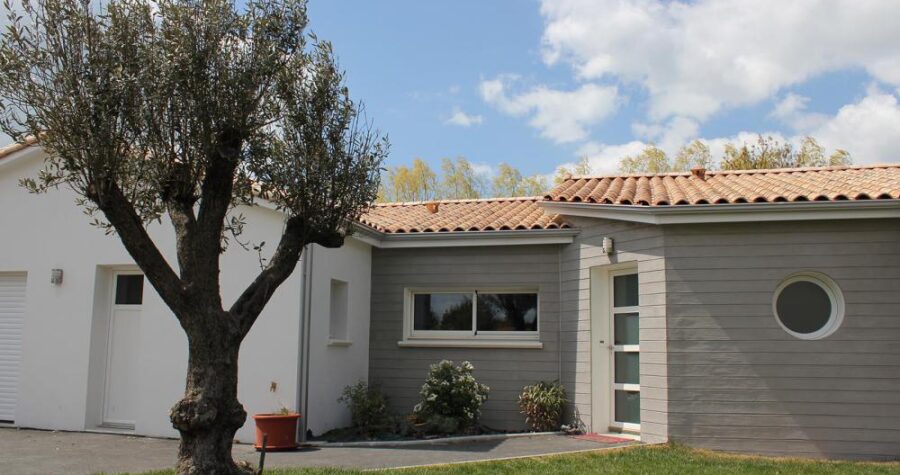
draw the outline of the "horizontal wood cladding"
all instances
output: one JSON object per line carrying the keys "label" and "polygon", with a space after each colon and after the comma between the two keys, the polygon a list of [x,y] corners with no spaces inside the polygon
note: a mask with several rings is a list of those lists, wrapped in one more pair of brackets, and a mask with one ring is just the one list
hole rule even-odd
{"label": "horizontal wood cladding", "polygon": [[[672,439],[714,449],[783,455],[848,458],[900,458],[900,235],[900,223],[896,220],[860,220],[852,222],[823,221],[819,222],[682,225],[665,226],[665,242],[669,434]],[[816,271],[826,274],[840,286],[846,305],[844,323],[835,333],[819,341],[796,339],[781,329],[772,312],[773,291],[786,276],[798,271]]]}
{"label": "horizontal wood cladding", "polygon": [[[482,409],[482,422],[492,428],[510,430],[525,429],[525,423],[516,403],[523,387],[541,380],[552,381],[560,378],[560,360],[559,317],[561,305],[559,287],[560,249],[558,245],[534,246],[397,249],[372,249],[372,311],[370,341],[370,381],[380,386],[389,398],[393,411],[407,415],[420,400],[419,391],[425,379],[429,366],[442,360],[469,361],[474,365],[476,379],[492,388],[489,397]],[[541,349],[466,348],[400,348],[397,344],[403,337],[403,320],[404,290],[413,287],[460,287],[531,288],[538,289]]]}

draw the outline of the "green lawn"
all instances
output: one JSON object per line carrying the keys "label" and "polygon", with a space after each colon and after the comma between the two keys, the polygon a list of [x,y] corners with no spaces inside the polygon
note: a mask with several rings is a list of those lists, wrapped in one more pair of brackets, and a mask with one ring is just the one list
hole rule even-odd
{"label": "green lawn", "polygon": [[[581,473],[652,474],[665,473],[716,474],[835,474],[891,474],[900,475],[900,462],[876,463],[839,462],[741,456],[722,454],[674,445],[642,446],[596,452],[492,462],[474,463],[401,470],[386,470],[379,473],[410,475],[462,475],[507,474],[511,475],[538,474],[544,475]],[[280,475],[308,475],[357,474],[362,472],[330,469],[268,469],[265,474]],[[171,475],[169,471],[147,473],[142,475]]]}

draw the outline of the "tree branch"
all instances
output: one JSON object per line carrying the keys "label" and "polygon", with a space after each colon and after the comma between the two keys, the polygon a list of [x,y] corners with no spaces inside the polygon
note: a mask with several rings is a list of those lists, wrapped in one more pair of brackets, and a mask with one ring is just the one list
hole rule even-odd
{"label": "tree branch", "polygon": [[249,331],[258,316],[278,287],[288,278],[295,268],[306,243],[304,237],[305,228],[302,221],[298,216],[286,220],[285,230],[274,254],[268,264],[245,290],[232,306],[229,312],[241,322],[243,334]]}
{"label": "tree branch", "polygon": [[287,219],[284,232],[274,254],[267,265],[234,303],[229,312],[236,317],[241,324],[243,335],[247,333],[254,323],[263,309],[277,289],[292,273],[298,262],[304,248],[307,244],[317,244],[329,248],[336,248],[342,246],[344,241],[344,235],[337,232],[330,232],[323,234],[317,234],[306,226],[300,215]]}
{"label": "tree branch", "polygon": [[150,282],[168,306],[172,309],[179,321],[187,314],[185,306],[185,294],[181,281],[152,240],[134,208],[116,183],[108,182],[101,192],[94,192],[89,197],[105,215],[110,224],[114,227],[127,251],[142,270]]}
{"label": "tree branch", "polygon": [[204,275],[194,275],[193,277],[205,296],[216,299],[221,307],[219,276],[220,265],[219,261],[222,250],[223,233],[226,215],[232,204],[234,187],[235,172],[238,167],[243,140],[238,133],[232,131],[219,135],[216,148],[210,154],[201,186],[201,200],[196,222],[196,242],[192,251],[198,267],[204,271]]}

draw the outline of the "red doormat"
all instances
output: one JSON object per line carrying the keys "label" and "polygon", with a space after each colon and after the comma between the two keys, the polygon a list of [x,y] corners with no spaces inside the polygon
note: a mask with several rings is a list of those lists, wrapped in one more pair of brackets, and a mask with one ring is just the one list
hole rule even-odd
{"label": "red doormat", "polygon": [[585,434],[571,436],[576,439],[596,442],[601,443],[612,444],[628,442],[634,442],[630,439],[606,435],[602,435],[595,433],[589,433]]}

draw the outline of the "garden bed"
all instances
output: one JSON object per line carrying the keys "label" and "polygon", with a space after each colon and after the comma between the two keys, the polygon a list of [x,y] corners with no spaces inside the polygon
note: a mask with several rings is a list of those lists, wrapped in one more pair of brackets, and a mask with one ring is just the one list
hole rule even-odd
{"label": "garden bed", "polygon": [[495,430],[483,427],[465,433],[451,434],[430,434],[422,432],[393,432],[389,431],[369,433],[363,433],[355,428],[349,427],[331,430],[319,436],[314,437],[308,442],[319,443],[345,443],[368,442],[394,442],[427,441],[449,439],[462,439],[475,437],[496,436],[525,436],[541,434],[536,432],[520,431],[507,431]]}
{"label": "garden bed", "polygon": [[316,447],[393,447],[415,445],[448,444],[458,443],[481,442],[495,440],[502,440],[514,438],[546,436],[551,435],[565,435],[565,432],[508,432],[496,431],[475,435],[430,435],[419,437],[400,437],[395,434],[391,437],[380,438],[368,437],[349,438],[345,440],[335,439],[329,440],[324,437],[312,439],[305,445]]}

